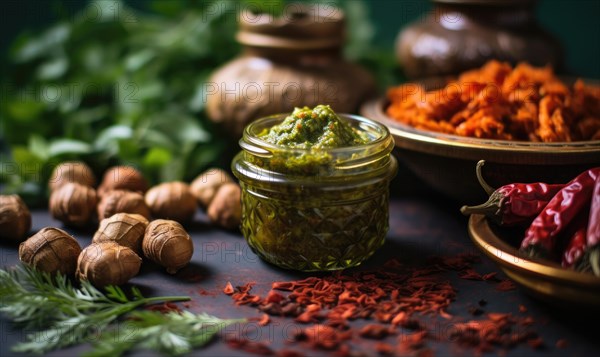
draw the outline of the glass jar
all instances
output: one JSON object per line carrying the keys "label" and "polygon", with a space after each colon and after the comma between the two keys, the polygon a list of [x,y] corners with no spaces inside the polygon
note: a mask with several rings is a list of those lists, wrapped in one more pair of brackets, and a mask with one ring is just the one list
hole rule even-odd
{"label": "glass jar", "polygon": [[383,244],[388,228],[388,214],[389,183],[397,171],[396,159],[390,154],[395,142],[384,125],[359,116],[341,114],[340,117],[358,130],[365,132],[370,139],[368,144],[323,150],[297,149],[276,146],[260,139],[260,133],[282,122],[286,115],[277,115],[256,120],[245,128],[240,144],[243,150],[233,159],[232,168],[242,187],[242,232],[252,250],[264,260],[284,268],[305,271],[322,271],[343,269],[358,265],[373,254]]}

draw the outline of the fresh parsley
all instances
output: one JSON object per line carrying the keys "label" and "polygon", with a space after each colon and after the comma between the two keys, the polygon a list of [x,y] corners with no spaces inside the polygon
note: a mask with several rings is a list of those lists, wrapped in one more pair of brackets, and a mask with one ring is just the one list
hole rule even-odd
{"label": "fresh parsley", "polygon": [[[59,274],[54,276],[26,267],[16,267],[8,270],[0,269],[0,310],[24,329],[37,329],[39,333],[30,333],[24,342],[20,342],[13,347],[13,352],[42,353],[100,338],[89,355],[119,355],[135,347],[154,349],[163,353],[173,355],[185,353],[208,342],[217,331],[226,326],[243,320],[223,320],[204,314],[195,315],[189,312],[163,314],[158,312],[146,311],[133,311],[139,307],[157,303],[189,300],[189,296],[166,296],[145,298],[137,288],[131,288],[130,297],[118,286],[108,286],[104,288],[106,292],[101,291],[86,281],[82,281],[80,287],[74,287],[68,278]],[[128,317],[122,323],[136,329],[126,338],[119,338],[116,323],[120,317]]]}

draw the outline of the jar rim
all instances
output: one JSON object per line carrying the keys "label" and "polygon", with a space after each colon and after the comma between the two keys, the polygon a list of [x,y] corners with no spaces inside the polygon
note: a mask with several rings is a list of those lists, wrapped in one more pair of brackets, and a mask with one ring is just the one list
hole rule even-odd
{"label": "jar rim", "polygon": [[274,123],[270,127],[283,121],[290,113],[280,113],[260,118],[252,122],[245,127],[243,135],[239,142],[240,146],[245,150],[249,149],[254,154],[258,154],[264,157],[275,152],[281,153],[283,152],[288,153],[301,154],[314,153],[315,151],[332,154],[346,154],[350,152],[360,152],[371,149],[381,145],[390,140],[391,136],[388,128],[383,124],[359,115],[342,113],[337,114],[341,119],[346,121],[353,126],[368,132],[374,132],[378,134],[377,137],[364,144],[332,148],[321,148],[317,149],[311,148],[293,148],[272,144],[262,139],[255,134],[255,129],[262,124],[270,122]]}

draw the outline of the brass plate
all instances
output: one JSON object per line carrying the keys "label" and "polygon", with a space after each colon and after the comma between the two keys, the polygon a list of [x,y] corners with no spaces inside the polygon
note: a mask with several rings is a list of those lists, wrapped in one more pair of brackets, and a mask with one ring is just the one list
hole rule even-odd
{"label": "brass plate", "polygon": [[523,254],[516,248],[506,242],[510,237],[501,230],[492,227],[484,215],[472,215],[469,220],[468,227],[469,234],[474,243],[503,270],[506,275],[533,295],[564,308],[574,308],[579,309],[584,306],[596,308],[600,308],[600,278],[588,274],[562,268],[559,264],[549,261],[533,259]]}
{"label": "brass plate", "polygon": [[365,103],[361,109],[361,116],[378,121],[387,126],[395,139],[397,147],[443,157],[470,160],[486,159],[487,161],[506,164],[564,165],[573,163],[584,164],[588,163],[593,164],[600,162],[600,140],[550,143],[482,139],[416,129],[407,125],[393,120],[384,112],[389,103],[386,98],[380,98]]}

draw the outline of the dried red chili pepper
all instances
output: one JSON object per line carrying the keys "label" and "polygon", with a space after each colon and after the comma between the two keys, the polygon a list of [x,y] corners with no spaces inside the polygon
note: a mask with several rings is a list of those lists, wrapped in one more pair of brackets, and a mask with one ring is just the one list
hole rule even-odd
{"label": "dried red chili pepper", "polygon": [[593,194],[595,181],[600,174],[600,167],[585,171],[572,180],[556,194],[542,211],[533,221],[527,230],[524,238],[521,244],[521,249],[526,252],[531,256],[540,256],[550,258],[558,256],[557,247],[557,240],[559,236],[573,220],[584,209],[588,206]]}
{"label": "dried red chili pepper", "polygon": [[595,182],[593,192],[593,196],[591,201],[586,241],[589,253],[588,261],[592,271],[596,276],[600,276],[600,175],[598,175]]}
{"label": "dried red chili pepper", "polygon": [[481,168],[484,164],[484,160],[477,162],[476,171],[477,177],[480,184],[489,195],[488,201],[480,205],[474,206],[462,206],[461,211],[464,215],[477,214],[483,214],[490,219],[502,226],[513,226],[521,224],[530,224],[533,220],[544,208],[548,203],[565,185],[561,184],[531,183],[514,183],[503,186],[495,190],[484,180],[481,172]]}
{"label": "dried red chili pepper", "polygon": [[577,264],[584,254],[586,247],[586,233],[588,226],[588,212],[582,212],[569,227],[566,233],[567,241],[567,245],[562,255],[561,265],[566,268],[571,268]]}

